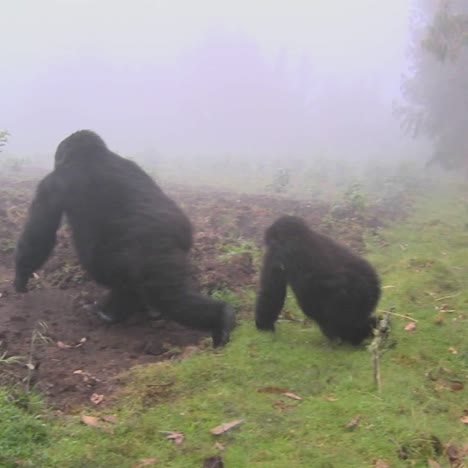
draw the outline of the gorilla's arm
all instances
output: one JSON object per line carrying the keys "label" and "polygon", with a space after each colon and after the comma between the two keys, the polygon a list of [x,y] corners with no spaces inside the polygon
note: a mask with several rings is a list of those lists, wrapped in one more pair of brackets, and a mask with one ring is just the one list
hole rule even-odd
{"label": "gorilla's arm", "polygon": [[256,301],[255,311],[256,325],[257,329],[274,331],[274,325],[284,305],[287,288],[287,281],[286,274],[284,267],[277,254],[271,247],[265,254],[262,267],[260,279],[260,285]]}
{"label": "gorilla's arm", "polygon": [[28,280],[35,271],[40,268],[47,259],[54,247],[56,242],[56,232],[60,224],[63,210],[63,192],[60,188],[57,177],[55,173],[51,173],[42,180],[38,187],[34,198],[29,209],[29,215],[16,247],[15,262],[15,269],[16,271],[14,285],[16,291],[25,293]]}

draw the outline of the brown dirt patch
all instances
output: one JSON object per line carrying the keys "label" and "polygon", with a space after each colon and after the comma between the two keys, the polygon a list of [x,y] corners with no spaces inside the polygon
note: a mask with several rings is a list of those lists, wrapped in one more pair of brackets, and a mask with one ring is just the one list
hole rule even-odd
{"label": "brown dirt patch", "polygon": [[[9,356],[28,356],[34,330],[43,331],[48,341],[36,340],[31,361],[37,369],[29,371],[32,385],[39,389],[59,408],[70,411],[84,403],[94,405],[89,401],[93,394],[110,395],[116,384],[115,375],[135,365],[173,358],[186,346],[201,345],[200,340],[208,335],[189,330],[172,323],[137,315],[127,324],[109,326],[101,322],[94,314],[95,303],[100,300],[104,292],[89,280],[78,264],[67,228],[60,229],[56,249],[36,280],[32,280],[29,294],[15,294],[12,289],[14,247],[39,176],[34,174],[27,180],[0,178],[0,299],[0,357],[4,351]],[[205,290],[212,291],[226,287],[232,290],[254,286],[258,267],[249,249],[228,250],[233,246],[246,242],[260,246],[264,229],[279,215],[287,213],[303,216],[312,226],[319,227],[330,207],[320,203],[312,204],[280,197],[245,195],[198,190],[181,187],[172,187],[167,190],[185,209],[192,219],[196,229],[195,244],[192,254],[193,274],[197,284]],[[24,363],[18,364],[0,365],[0,384],[23,383],[29,372]],[[353,229],[347,229],[344,220],[335,236],[358,249],[362,246],[362,223],[351,222]],[[211,346],[210,339],[200,346]],[[41,321],[48,326],[42,330]]]}

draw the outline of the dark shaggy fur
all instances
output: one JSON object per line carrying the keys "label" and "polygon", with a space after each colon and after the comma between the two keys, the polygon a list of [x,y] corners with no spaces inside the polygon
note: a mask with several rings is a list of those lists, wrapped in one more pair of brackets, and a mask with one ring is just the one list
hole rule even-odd
{"label": "dark shaggy fur", "polygon": [[274,331],[274,325],[283,307],[286,295],[287,285],[290,285],[303,312],[317,323],[325,335],[331,339],[339,338],[356,346],[370,335],[376,322],[375,317],[371,315],[378,302],[380,295],[380,283],[377,273],[369,263],[332,239],[311,230],[301,218],[290,216],[283,216],[277,220],[266,230],[265,239],[267,250],[264,258],[256,304],[256,325],[258,329]]}
{"label": "dark shaggy fur", "polygon": [[56,242],[56,232],[64,213],[73,231],[74,243],[82,266],[88,271],[96,282],[111,290],[101,312],[101,317],[109,321],[123,321],[134,308],[153,308],[167,318],[189,327],[211,331],[214,347],[226,344],[236,317],[231,306],[201,295],[190,288],[187,255],[192,245],[192,229],[190,221],[182,211],[138,165],[110,151],[102,139],[93,132],[85,130],[73,134],[60,143],[55,154],[55,169],[40,182],[29,212],[29,216],[16,248],[16,276],[14,284],[17,291],[25,292],[28,280],[34,271],[41,267],[52,251]]}

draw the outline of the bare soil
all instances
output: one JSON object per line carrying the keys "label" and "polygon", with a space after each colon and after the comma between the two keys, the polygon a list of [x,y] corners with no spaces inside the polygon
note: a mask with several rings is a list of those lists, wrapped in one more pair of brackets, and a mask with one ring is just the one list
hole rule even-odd
{"label": "bare soil", "polygon": [[[0,177],[0,356],[21,356],[21,362],[0,365],[0,384],[28,385],[39,389],[57,408],[70,412],[84,404],[93,405],[91,399],[107,398],[118,384],[117,374],[133,366],[183,356],[185,348],[195,346],[203,348],[211,346],[206,334],[186,329],[173,323],[145,316],[135,315],[128,323],[110,326],[101,322],[95,315],[96,302],[101,299],[104,291],[92,282],[78,265],[69,232],[65,226],[61,228],[54,253],[35,279],[30,281],[30,291],[26,294],[16,294],[11,287],[13,276],[13,254],[16,240],[21,230],[39,175],[22,175],[24,180]],[[167,192],[179,202],[190,216],[196,229],[195,246],[192,253],[193,275],[197,285],[208,293],[223,288],[234,290],[254,286],[257,278],[258,266],[249,252],[242,251],[225,257],[219,254],[245,240],[260,246],[264,229],[279,215],[287,213],[303,216],[312,226],[319,227],[330,207],[320,203],[312,203],[265,195],[249,195],[193,189],[184,187],[168,187]],[[377,222],[371,217],[366,219],[343,219],[337,227],[327,228],[327,232],[359,251],[362,247],[362,236],[365,227],[374,226]],[[245,310],[242,315],[249,316],[250,310]]]}

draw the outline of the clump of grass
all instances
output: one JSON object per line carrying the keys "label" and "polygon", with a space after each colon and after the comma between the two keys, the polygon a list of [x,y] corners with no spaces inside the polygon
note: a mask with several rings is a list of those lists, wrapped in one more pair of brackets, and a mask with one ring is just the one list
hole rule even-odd
{"label": "clump of grass", "polygon": [[48,437],[50,428],[47,422],[42,415],[43,405],[35,395],[28,394],[17,388],[11,389],[4,389],[0,388],[0,412],[1,416],[0,433],[0,466],[5,467],[13,467],[20,466],[21,460],[33,462],[36,453],[48,445],[49,440]]}
{"label": "clump of grass", "polygon": [[222,244],[218,246],[218,250],[221,252],[218,256],[219,261],[229,261],[233,257],[237,255],[248,254],[252,256],[252,258],[257,259],[260,257],[261,253],[260,249],[256,246],[254,242],[244,239],[240,238],[228,244]]}

